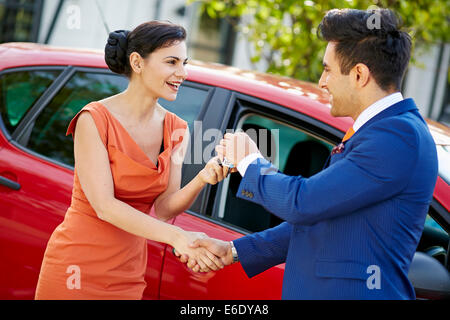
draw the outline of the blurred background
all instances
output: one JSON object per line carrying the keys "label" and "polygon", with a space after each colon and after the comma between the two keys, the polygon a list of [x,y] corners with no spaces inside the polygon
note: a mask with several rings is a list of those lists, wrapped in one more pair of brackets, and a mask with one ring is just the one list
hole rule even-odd
{"label": "blurred background", "polygon": [[378,7],[393,9],[402,20],[405,28],[413,38],[414,45],[413,58],[405,79],[402,90],[404,96],[414,98],[423,116],[439,121],[450,127],[450,75],[449,71],[450,53],[450,33],[449,26],[450,0],[419,0],[415,1],[393,0],[368,1],[364,0],[305,0],[204,0],[200,1],[184,0],[0,0],[0,42],[34,42],[58,46],[96,49],[103,50],[109,31],[124,29],[130,30],[143,22],[151,20],[169,20],[184,26],[188,33],[188,54],[191,59],[220,63],[241,68],[273,73],[308,81],[317,82],[322,71],[322,59],[326,43],[317,39],[316,29],[326,11],[335,8],[355,8],[364,10]]}

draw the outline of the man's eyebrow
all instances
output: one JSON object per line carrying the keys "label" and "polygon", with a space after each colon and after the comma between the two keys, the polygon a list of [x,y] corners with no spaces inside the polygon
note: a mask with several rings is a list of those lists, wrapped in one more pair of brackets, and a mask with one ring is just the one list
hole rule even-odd
{"label": "man's eyebrow", "polygon": [[[174,59],[178,61],[181,60],[179,57],[173,56],[169,56],[164,59],[166,59],[170,58]],[[189,59],[187,58],[183,61],[187,61]]]}

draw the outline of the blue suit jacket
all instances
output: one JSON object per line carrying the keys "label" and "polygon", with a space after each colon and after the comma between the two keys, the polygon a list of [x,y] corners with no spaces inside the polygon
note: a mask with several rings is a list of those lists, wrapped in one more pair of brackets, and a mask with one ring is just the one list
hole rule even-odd
{"label": "blue suit jacket", "polygon": [[412,99],[406,99],[388,108],[370,120],[348,140],[342,153],[332,155],[329,166],[313,177],[288,176],[281,173],[269,162],[263,159],[256,160],[248,168],[240,184],[237,196],[262,205],[268,210],[285,221],[277,227],[243,237],[234,241],[242,265],[249,278],[273,266],[286,262],[282,294],[282,299],[415,299],[414,290],[408,278],[409,267],[420,238],[436,181],[438,168],[436,147],[425,122],[419,113]]}

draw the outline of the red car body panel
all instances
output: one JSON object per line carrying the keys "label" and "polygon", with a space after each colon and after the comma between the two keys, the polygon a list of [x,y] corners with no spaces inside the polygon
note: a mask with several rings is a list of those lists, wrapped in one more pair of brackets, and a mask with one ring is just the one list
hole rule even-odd
{"label": "red car body panel", "polygon": [[[225,268],[216,272],[204,273],[194,273],[184,266],[180,273],[180,262],[175,258],[171,252],[166,253],[160,293],[162,299],[197,299],[201,300],[218,298],[223,299],[281,299],[281,292],[282,278],[284,271],[284,264],[277,266],[266,271],[251,279],[251,283],[239,263]],[[175,225],[190,231],[198,231],[200,229],[208,235],[222,240],[229,241],[243,236],[241,233],[233,231],[203,219],[184,213],[175,218]],[[172,249],[168,247],[168,251]],[[235,286],[239,283],[239,287]]]}
{"label": "red car body panel", "polygon": [[[21,184],[21,189],[17,192],[0,185],[0,299],[32,299],[44,251],[49,238],[56,226],[61,223],[70,201],[73,182],[73,171],[53,163],[23,150],[8,142],[5,136],[0,131],[0,175]],[[148,263],[146,275],[147,287],[144,293],[144,299],[280,299],[284,265],[277,266],[251,279],[248,278],[239,263],[219,271],[205,274],[194,273],[181,264],[173,255],[169,246],[148,240]],[[188,80],[236,91],[275,103],[302,113],[325,123],[343,132],[353,123],[350,118],[334,118],[329,114],[328,98],[316,85],[287,78],[240,70],[230,67],[193,62],[188,68]],[[106,68],[102,52],[84,50],[53,48],[35,44],[14,43],[0,45],[0,70],[28,66],[39,66],[70,65],[86,67]],[[244,235],[204,218],[187,213],[183,213],[170,222],[187,230],[205,232],[209,236],[225,240],[232,240]],[[449,209],[450,199],[449,185],[439,178],[436,186],[435,197],[445,208]],[[434,125],[429,123],[430,129]]]}
{"label": "red car body panel", "polygon": [[434,192],[434,198],[448,211],[450,211],[450,188],[448,184],[440,177],[438,177]]}

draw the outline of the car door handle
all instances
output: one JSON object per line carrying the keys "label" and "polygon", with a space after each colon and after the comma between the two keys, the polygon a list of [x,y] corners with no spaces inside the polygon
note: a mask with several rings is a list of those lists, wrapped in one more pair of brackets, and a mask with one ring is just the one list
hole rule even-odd
{"label": "car door handle", "polygon": [[0,185],[6,186],[6,187],[16,191],[20,189],[21,187],[22,186],[18,183],[4,177],[0,176]]}

